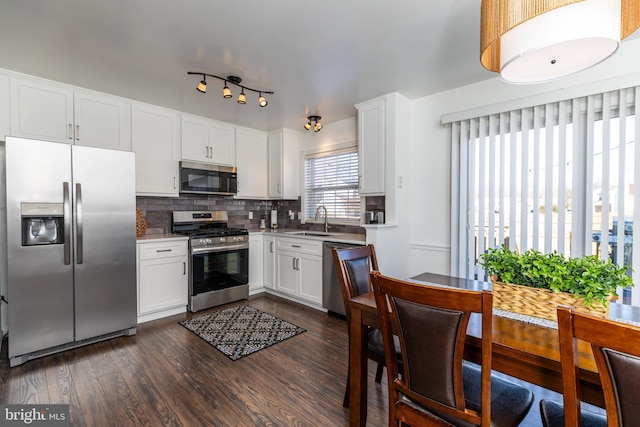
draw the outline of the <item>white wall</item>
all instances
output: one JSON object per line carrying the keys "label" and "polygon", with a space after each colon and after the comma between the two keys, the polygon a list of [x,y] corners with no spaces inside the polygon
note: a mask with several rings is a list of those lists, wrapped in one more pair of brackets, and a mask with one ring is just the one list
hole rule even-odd
{"label": "white wall", "polygon": [[409,234],[409,274],[414,275],[426,271],[444,274],[450,273],[451,181],[451,161],[450,136],[447,128],[441,125],[441,119],[444,114],[478,108],[495,104],[516,102],[523,99],[536,105],[540,99],[550,97],[568,98],[633,85],[640,85],[640,39],[623,42],[615,55],[604,62],[584,72],[549,83],[530,85],[510,85],[497,78],[414,100],[412,104],[412,132],[409,162],[410,179],[413,183],[410,201],[406,208],[411,210],[411,230]]}

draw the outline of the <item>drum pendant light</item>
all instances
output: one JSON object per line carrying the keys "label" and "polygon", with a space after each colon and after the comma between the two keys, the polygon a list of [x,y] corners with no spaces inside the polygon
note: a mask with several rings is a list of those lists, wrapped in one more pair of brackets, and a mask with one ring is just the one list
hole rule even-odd
{"label": "drum pendant light", "polygon": [[621,40],[640,27],[640,2],[625,0],[483,0],[481,8],[481,63],[487,70],[499,72],[505,81],[513,83],[536,83],[552,80],[579,72],[599,63],[615,53]]}

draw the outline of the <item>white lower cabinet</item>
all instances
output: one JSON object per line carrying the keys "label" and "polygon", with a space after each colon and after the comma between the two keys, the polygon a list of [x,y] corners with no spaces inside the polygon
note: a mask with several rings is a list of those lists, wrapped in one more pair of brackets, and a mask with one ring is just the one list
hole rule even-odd
{"label": "white lower cabinet", "polygon": [[322,242],[303,239],[285,238],[277,237],[276,242],[276,260],[275,291],[317,306],[322,306]]}
{"label": "white lower cabinet", "polygon": [[263,253],[263,236],[259,233],[251,233],[249,236],[249,291],[251,295],[262,291],[263,285],[263,270],[264,272],[263,264],[264,260]]}
{"label": "white lower cabinet", "polygon": [[276,269],[276,255],[275,236],[265,234],[263,244],[263,254],[264,258],[263,263],[263,283],[265,288],[275,290],[276,276],[275,277]]}
{"label": "white lower cabinet", "polygon": [[138,323],[144,322],[171,315],[185,312],[188,299],[188,245],[187,240],[172,239],[161,241],[138,241],[137,246],[138,294]]}

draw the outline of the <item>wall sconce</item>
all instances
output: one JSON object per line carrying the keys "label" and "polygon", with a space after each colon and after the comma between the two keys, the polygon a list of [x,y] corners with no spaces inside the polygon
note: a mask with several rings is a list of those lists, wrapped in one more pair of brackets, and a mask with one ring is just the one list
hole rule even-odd
{"label": "wall sconce", "polygon": [[255,92],[259,94],[258,103],[259,107],[264,107],[268,105],[268,103],[263,94],[273,94],[273,91],[259,90],[250,88],[241,84],[242,80],[240,77],[234,76],[229,76],[225,78],[206,73],[196,72],[188,72],[188,75],[201,75],[202,79],[196,88],[199,92],[206,93],[207,86],[206,77],[212,77],[224,81],[224,86],[222,92],[224,98],[231,98],[232,96],[231,90],[226,83],[230,83],[241,88],[241,92],[238,96],[237,102],[240,104],[246,104],[246,97],[244,90]]}
{"label": "wall sconce", "polygon": [[323,126],[320,122],[321,118],[322,117],[315,115],[311,115],[313,116],[308,116],[308,121],[304,126],[305,130],[310,130],[312,127],[312,122],[313,124],[313,128],[314,132],[317,132],[321,130]]}
{"label": "wall sconce", "polygon": [[488,70],[500,73],[505,81],[513,83],[537,83],[563,77],[586,69],[606,59],[616,51],[620,41],[640,27],[640,3],[636,1],[614,0],[481,0],[481,63]]}

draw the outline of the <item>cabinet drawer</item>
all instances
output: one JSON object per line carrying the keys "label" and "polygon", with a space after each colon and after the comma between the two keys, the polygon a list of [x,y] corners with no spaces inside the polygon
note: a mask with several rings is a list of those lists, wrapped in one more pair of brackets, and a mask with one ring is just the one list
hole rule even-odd
{"label": "cabinet drawer", "polygon": [[139,260],[145,260],[181,256],[187,255],[187,241],[179,241],[177,242],[169,242],[147,243],[138,245],[138,252]]}
{"label": "cabinet drawer", "polygon": [[287,250],[292,251],[298,253],[303,253],[317,255],[322,255],[322,241],[313,241],[305,239],[279,238],[277,240],[277,250]]}

